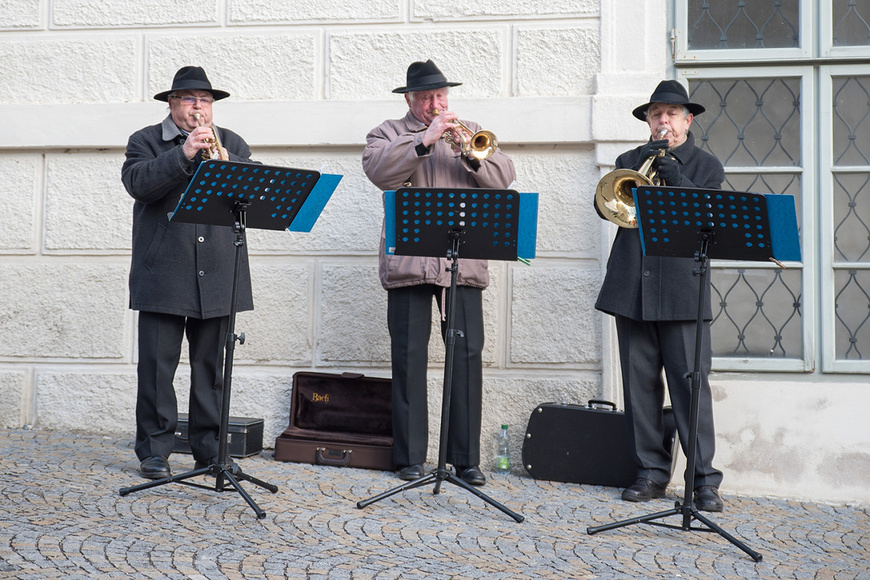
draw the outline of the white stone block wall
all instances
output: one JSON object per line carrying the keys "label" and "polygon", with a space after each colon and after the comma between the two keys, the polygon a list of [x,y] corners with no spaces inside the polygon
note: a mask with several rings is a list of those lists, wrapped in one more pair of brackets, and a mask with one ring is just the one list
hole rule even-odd
{"label": "white stone block wall", "polygon": [[[133,441],[136,361],[136,314],[126,309],[132,202],[119,180],[128,135],[165,117],[166,107],[151,96],[169,87],[175,70],[189,64],[205,66],[214,85],[233,94],[215,105],[215,121],[244,135],[259,161],[341,174],[342,180],[311,233],[248,231],[256,309],[238,316],[237,329],[247,340],[236,348],[231,414],[265,419],[264,443],[268,448],[287,425],[293,374],[298,371],[351,372],[390,376],[385,294],[377,280],[377,251],[382,219],[381,193],[363,175],[360,160],[366,132],[385,119],[403,116],[407,105],[391,89],[404,85],[408,63],[432,57],[450,79],[464,84],[451,90],[451,109],[495,132],[516,166],[519,190],[540,193],[537,257],[531,264],[492,263],[492,285],[485,293],[483,468],[493,469],[498,425],[510,424],[517,473],[524,429],[534,406],[547,401],[621,400],[615,333],[610,319],[592,310],[615,228],[600,221],[590,209],[595,184],[619,153],[646,139],[645,127],[628,114],[664,78],[670,76],[668,0],[482,0],[478,2],[403,0],[346,1],[204,0],[193,5],[170,0],[11,0],[0,4],[0,202],[8,215],[0,243],[0,426],[100,433]],[[870,401],[866,389],[818,375],[723,374],[711,377],[716,397],[718,466],[726,472],[725,490],[839,501],[870,501],[865,458],[870,435],[847,427]],[[430,373],[430,464],[437,460],[444,351],[434,313]],[[188,367],[182,363],[176,379],[180,411],[187,408]]]}
{"label": "white stone block wall", "polygon": [[[600,322],[589,306],[600,278],[598,221],[587,210],[590,187],[598,175],[588,118],[600,65],[598,2],[587,0],[532,1],[492,0],[471,6],[455,1],[434,4],[408,0],[288,2],[277,0],[202,2],[192,6],[168,1],[15,0],[0,7],[0,110],[9,122],[0,142],[0,198],[15,217],[14,226],[0,230],[0,288],[3,298],[0,331],[15,338],[0,343],[1,418],[3,425],[95,432],[133,439],[137,316],[126,308],[132,201],[119,181],[126,139],[134,130],[161,121],[167,110],[151,96],[169,87],[176,69],[189,63],[205,67],[214,86],[233,94],[215,105],[215,121],[242,134],[263,163],[312,168],[344,176],[311,233],[248,231],[256,310],[238,315],[237,330],[247,337],[235,350],[231,414],[265,418],[265,446],[287,427],[293,373],[304,370],[390,375],[389,338],[386,328],[386,296],[377,279],[377,253],[383,213],[380,191],[363,175],[360,160],[366,132],[386,118],[402,117],[407,107],[401,95],[392,94],[412,61],[432,58],[450,79],[464,83],[451,91],[451,108],[493,130],[516,163],[519,190],[540,192],[538,255],[532,266],[493,262],[491,286],[486,293],[484,468],[494,462],[494,435],[502,423],[511,424],[518,463],[522,432],[533,406],[546,400],[582,401],[599,395]],[[436,462],[444,352],[434,308],[430,374],[431,414],[430,461]],[[180,411],[187,406],[187,367],[183,362],[176,380]]]}

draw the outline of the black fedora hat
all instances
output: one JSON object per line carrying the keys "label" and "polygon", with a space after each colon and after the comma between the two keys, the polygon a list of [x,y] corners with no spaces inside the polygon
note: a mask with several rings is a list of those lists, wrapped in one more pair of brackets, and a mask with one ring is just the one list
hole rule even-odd
{"label": "black fedora hat", "polygon": [[650,106],[654,103],[660,103],[682,105],[686,107],[692,115],[698,115],[704,112],[705,108],[702,105],[690,102],[687,91],[682,84],[673,80],[665,80],[660,82],[651,96],[649,102],[634,109],[632,113],[638,120],[646,121],[646,114]]}
{"label": "black fedora hat", "polygon": [[404,93],[436,89],[438,88],[458,86],[462,84],[457,82],[448,82],[443,74],[430,59],[425,62],[414,62],[408,67],[406,81],[406,86],[397,88],[392,91],[394,93]]}
{"label": "black fedora hat", "polygon": [[213,96],[216,101],[230,96],[230,93],[224,91],[213,89],[209,81],[203,68],[194,66],[185,66],[178,70],[174,77],[171,89],[154,95],[154,99],[162,101],[168,101],[168,97],[173,91],[188,90],[202,90],[209,91]]}

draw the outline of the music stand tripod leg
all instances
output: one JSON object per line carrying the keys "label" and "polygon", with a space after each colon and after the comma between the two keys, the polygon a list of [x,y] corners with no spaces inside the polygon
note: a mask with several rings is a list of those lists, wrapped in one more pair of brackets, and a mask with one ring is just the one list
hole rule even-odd
{"label": "music stand tripod leg", "polygon": [[451,265],[448,269],[451,273],[451,284],[448,290],[447,309],[447,325],[445,363],[439,448],[439,463],[437,469],[429,474],[368,499],[356,503],[359,509],[408,489],[416,488],[435,480],[433,494],[438,495],[443,480],[465,489],[509,516],[519,523],[523,521],[524,517],[496,501],[451,473],[446,467],[447,439],[449,428],[450,405],[452,386],[453,360],[456,336],[462,336],[462,332],[455,329],[455,297],[457,284],[460,231],[452,230],[450,234],[451,246],[447,253],[447,258],[451,260]]}
{"label": "music stand tripod leg", "polygon": [[688,376],[691,380],[689,443],[685,481],[684,501],[681,505],[678,501],[674,509],[624,520],[600,526],[589,527],[586,532],[590,535],[615,528],[641,523],[650,523],[655,520],[674,515],[683,515],[682,527],[657,524],[687,531],[692,530],[691,521],[696,519],[707,525],[709,529],[699,529],[699,531],[714,531],[750,556],[755,562],[762,561],[762,555],[752,550],[745,544],[701,514],[694,504],[693,500],[700,399],[701,375],[701,355],[703,320],[703,309],[706,285],[705,281],[708,267],[708,252],[712,237],[712,232],[700,232],[700,250],[695,254],[699,265],[695,272],[699,277],[698,311],[696,321],[696,337],[693,372]]}

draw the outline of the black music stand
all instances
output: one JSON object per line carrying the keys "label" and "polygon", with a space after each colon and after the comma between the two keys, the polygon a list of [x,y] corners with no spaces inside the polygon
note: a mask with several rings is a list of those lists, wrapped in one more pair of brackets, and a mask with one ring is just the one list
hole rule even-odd
{"label": "black music stand", "polygon": [[[244,473],[238,465],[227,461],[227,442],[235,341],[244,344],[245,335],[235,335],[235,324],[240,267],[247,227],[276,230],[309,231],[342,176],[323,175],[315,171],[269,166],[254,163],[212,160],[202,161],[169,221],[232,227],[236,235],[234,272],[231,305],[225,349],[218,456],[215,463],[199,469],[119,490],[121,497],[137,491],[174,482],[219,492],[225,491],[224,479],[244,498],[260,520],[267,515],[243,489],[238,480],[246,480],[275,494],[279,487]],[[207,474],[215,476],[214,488],[188,481],[194,477]]]}
{"label": "black music stand", "polygon": [[[701,348],[708,260],[712,257],[731,260],[772,261],[784,268],[780,260],[801,260],[793,196],[787,195],[769,195],[715,190],[644,186],[635,189],[635,202],[644,256],[693,257],[699,263],[694,272],[699,278],[699,290],[693,373],[683,378],[691,379],[690,417],[684,499],[672,509],[604,525],[586,528],[589,534],[634,524],[643,523],[687,531],[716,532],[758,562],[762,560],[762,556],[707,518],[695,507],[693,500],[701,379]],[[680,514],[683,518],[681,526],[658,523],[654,520]],[[691,527],[693,519],[702,522],[707,528]]]}
{"label": "black music stand", "polygon": [[464,489],[503,512],[519,523],[525,518],[483,493],[448,470],[446,464],[455,340],[462,332],[454,328],[455,314],[454,309],[460,251],[463,258],[502,260],[534,258],[534,238],[536,234],[537,194],[520,194],[512,190],[478,189],[402,188],[392,192],[385,192],[385,226],[387,252],[399,255],[438,257],[445,255],[450,262],[451,283],[448,293],[446,345],[438,467],[429,474],[357,503],[359,509],[403,491],[434,483],[434,494],[440,493],[441,483],[446,481]]}

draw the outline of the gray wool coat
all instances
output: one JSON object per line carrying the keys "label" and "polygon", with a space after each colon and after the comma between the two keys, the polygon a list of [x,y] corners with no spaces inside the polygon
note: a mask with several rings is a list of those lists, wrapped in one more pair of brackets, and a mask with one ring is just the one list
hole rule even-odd
{"label": "gray wool coat", "polygon": [[[140,129],[129,138],[122,170],[122,181],[128,193],[134,200],[132,234],[132,259],[129,279],[130,309],[205,319],[230,315],[236,248],[234,244],[236,237],[231,227],[193,224],[168,220],[199,164],[199,154],[192,162],[184,156],[180,142],[182,135],[169,115],[162,123]],[[251,310],[253,306],[247,249],[242,247],[237,311]],[[227,129],[219,129],[220,140],[233,161],[250,161],[250,148],[240,136]]]}
{"label": "gray wool coat", "polygon": [[[642,256],[639,229],[619,228],[612,246],[605,276],[595,308],[611,315],[619,315],[642,321],[674,321],[696,320],[698,312],[698,277],[691,272],[698,265],[693,258]],[[682,180],[677,186],[719,189],[724,179],[723,165],[712,155],[695,146],[694,136],[689,132],[687,141],[669,152],[680,164]],[[633,168],[639,160],[641,146],[618,156],[615,168]],[[712,318],[710,302],[710,277],[708,269],[704,317],[708,320]]]}

